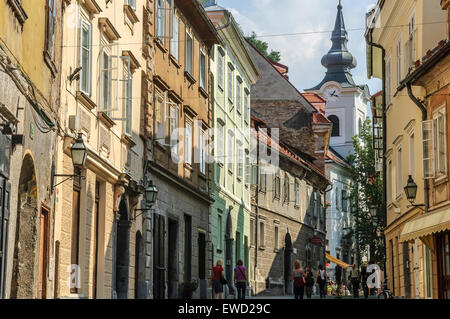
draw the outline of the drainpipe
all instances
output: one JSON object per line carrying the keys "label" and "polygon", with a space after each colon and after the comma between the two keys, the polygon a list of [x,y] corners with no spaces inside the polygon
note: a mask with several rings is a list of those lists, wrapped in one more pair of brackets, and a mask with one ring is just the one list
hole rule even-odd
{"label": "drainpipe", "polygon": [[216,30],[219,31],[228,27],[229,25],[230,27],[231,21],[231,16],[229,12],[230,11],[226,11],[227,19],[228,19],[226,23],[224,25],[216,27]]}
{"label": "drainpipe", "polygon": [[[426,107],[421,103],[413,93],[412,91],[411,82],[407,82],[407,87],[408,95],[412,101],[416,104],[421,111],[422,113],[422,121],[428,120],[427,119],[427,111]],[[429,181],[428,179],[424,179],[424,208],[425,214],[428,213],[429,205]]]}
{"label": "drainpipe", "polygon": [[258,250],[259,238],[258,234],[259,226],[259,188],[260,178],[259,145],[259,128],[256,124],[257,144],[257,151],[256,162],[258,166],[258,171],[256,180],[255,197],[255,212],[256,214],[254,230],[255,234],[254,242],[255,246],[254,249],[255,249],[253,277],[254,277],[255,289],[254,291],[256,292],[257,284],[256,271],[258,264]]}

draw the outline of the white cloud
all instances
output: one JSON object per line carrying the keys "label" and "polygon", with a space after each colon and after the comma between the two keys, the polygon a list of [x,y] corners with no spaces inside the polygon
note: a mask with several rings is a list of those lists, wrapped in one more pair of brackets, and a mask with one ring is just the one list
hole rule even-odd
{"label": "white cloud", "polygon": [[[261,40],[268,42],[270,49],[281,52],[281,63],[286,64],[290,69],[289,73],[291,81],[301,90],[314,86],[321,81],[326,70],[321,64],[321,57],[328,52],[331,46],[330,39],[336,16],[337,0],[250,0],[233,3],[233,7],[229,9],[235,19],[241,26],[246,35],[254,31],[259,35]],[[364,30],[349,31],[350,40],[348,46],[350,51],[358,59],[358,67],[352,72],[360,85],[366,83],[365,52]],[[364,28],[365,13],[369,4],[375,0],[360,0],[356,6],[354,0],[352,6],[346,5],[349,1],[343,1],[344,9],[344,17],[347,29]],[[371,80],[371,86],[375,83]],[[288,34],[304,33],[295,35]]]}

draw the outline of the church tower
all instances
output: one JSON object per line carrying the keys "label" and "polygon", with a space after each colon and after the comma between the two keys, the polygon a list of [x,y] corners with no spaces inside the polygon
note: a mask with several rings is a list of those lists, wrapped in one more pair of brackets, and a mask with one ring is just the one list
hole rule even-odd
{"label": "church tower", "polygon": [[326,99],[327,103],[325,111],[327,117],[333,124],[332,136],[330,142],[330,146],[340,154],[344,158],[353,153],[353,146],[352,137],[360,133],[360,129],[367,116],[367,104],[370,98],[369,90],[367,85],[356,85],[350,71],[357,66],[356,58],[347,50],[348,34],[345,28],[343,12],[343,7],[340,1],[337,10],[337,15],[335,24],[331,39],[332,43],[332,47],[327,54],[323,56],[321,63],[327,70],[324,79],[316,86],[305,91],[316,93]]}

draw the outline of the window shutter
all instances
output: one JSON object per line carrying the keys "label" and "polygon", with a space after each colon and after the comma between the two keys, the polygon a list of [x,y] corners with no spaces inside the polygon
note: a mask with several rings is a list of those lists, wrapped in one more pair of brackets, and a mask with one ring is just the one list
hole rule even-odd
{"label": "window shutter", "polygon": [[434,148],[433,133],[433,120],[422,121],[423,146],[423,178],[426,179],[434,178],[434,159],[433,152]]}

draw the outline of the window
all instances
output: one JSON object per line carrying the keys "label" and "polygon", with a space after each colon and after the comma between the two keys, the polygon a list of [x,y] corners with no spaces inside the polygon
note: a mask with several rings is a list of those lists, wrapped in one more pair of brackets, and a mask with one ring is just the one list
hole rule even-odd
{"label": "window", "polygon": [[191,280],[192,264],[192,217],[188,215],[185,214],[184,217],[184,272],[184,278],[185,282],[190,282]]}
{"label": "window", "polygon": [[173,31],[173,36],[171,42],[171,46],[170,51],[171,49],[171,54],[177,61],[179,58],[179,23],[178,19],[174,14],[173,19],[173,27],[172,25]]}
{"label": "window", "polygon": [[347,212],[348,210],[348,194],[346,190],[342,190],[342,194],[341,198],[342,202],[342,210],[343,212]]}
{"label": "window", "polygon": [[199,153],[200,151],[200,173],[205,174],[206,174],[206,136],[204,131],[201,131],[200,134]]}
{"label": "window", "polygon": [[133,134],[132,133],[132,79],[131,70],[130,70],[127,65],[124,70],[124,80],[123,85],[124,89],[124,106],[124,116],[126,120],[125,121],[125,133],[129,135]]}
{"label": "window", "polygon": [[178,119],[179,109],[178,105],[172,104],[171,104],[170,108],[169,121],[170,139],[171,151],[172,155],[178,156],[178,140],[179,142],[178,134],[176,130],[178,129]]}
{"label": "window", "polygon": [[411,17],[408,24],[408,40],[406,44],[406,57],[407,61],[406,65],[408,70],[415,62],[416,58],[416,27],[415,14],[411,16]]}
{"label": "window", "polygon": [[387,202],[388,204],[392,203],[392,161],[391,158],[388,162],[387,177]]}
{"label": "window", "polygon": [[192,125],[190,122],[186,122],[185,125],[185,151],[184,149],[185,157],[185,163],[192,165],[192,149],[193,145],[192,141]]}
{"label": "window", "polygon": [[244,167],[243,169],[244,163],[244,152],[242,142],[238,141],[237,144],[237,150],[238,154],[237,161],[237,178],[241,180],[242,180]]}
{"label": "window", "polygon": [[261,164],[259,171],[260,177],[260,191],[265,192],[266,190],[266,174]]}
{"label": "window", "polygon": [[234,154],[234,135],[231,129],[228,132],[228,138],[227,153],[227,157],[228,169],[230,173],[233,173]]}
{"label": "window", "polygon": [[240,115],[241,113],[241,109],[242,105],[241,100],[241,91],[242,83],[239,78],[237,78],[236,85],[236,103],[237,111]]}
{"label": "window", "polygon": [[391,59],[389,58],[387,63],[386,64],[386,101],[388,105],[391,104],[392,96],[392,84],[391,77],[392,79],[391,66]]}
{"label": "window", "polygon": [[278,250],[279,248],[279,228],[276,224],[274,227],[274,250]]}
{"label": "window", "polygon": [[416,158],[415,149],[415,143],[414,145],[415,135],[413,131],[409,136],[409,173],[415,180],[415,156]]}
{"label": "window", "polygon": [[224,126],[222,123],[218,122],[217,125],[217,140],[216,144],[217,154],[217,162],[223,164],[224,162]]}
{"label": "window", "polygon": [[230,63],[228,66],[228,97],[230,104],[233,104],[233,71],[234,69],[232,65]]}
{"label": "window", "polygon": [[218,77],[218,85],[223,91],[224,85],[224,54],[220,48],[219,47],[218,54],[218,61],[217,65],[218,71],[217,69]]}
{"label": "window", "polygon": [[285,202],[289,203],[290,197],[290,183],[288,174],[286,172],[284,180],[284,197],[283,195],[284,202]]}
{"label": "window", "polygon": [[136,0],[127,0],[127,4],[134,10],[136,10]]}
{"label": "window", "polygon": [[447,163],[446,134],[446,119],[445,108],[441,108],[441,109],[433,114],[433,134],[434,144],[435,174],[436,178],[446,175],[447,171]]}
{"label": "window", "polygon": [[399,197],[402,193],[403,188],[402,177],[402,149],[400,146],[397,151],[397,160],[396,179],[396,196]]}
{"label": "window", "polygon": [[358,134],[360,138],[362,135],[362,121],[360,117],[358,120]]}
{"label": "window", "polygon": [[295,183],[295,205],[298,206],[300,205],[300,185],[298,180],[296,178]]}
{"label": "window", "polygon": [[157,0],[156,5],[157,5],[156,14],[156,36],[162,41],[164,41],[165,33],[165,0]]}
{"label": "window", "polygon": [[190,34],[186,32],[186,51],[185,56],[186,62],[185,71],[192,75],[193,61],[193,40]]}
{"label": "window", "polygon": [[101,107],[103,110],[107,110],[111,109],[112,99],[112,59],[107,49],[104,47],[102,54],[102,69],[101,73],[102,75],[101,79],[102,87],[101,85],[102,90],[101,99]]}
{"label": "window", "polygon": [[218,233],[217,242],[217,249],[220,250],[222,249],[222,240],[223,236],[222,221],[222,213],[219,209],[217,224],[217,228],[218,230],[217,235]]}
{"label": "window", "polygon": [[423,121],[422,124],[423,151],[423,175],[424,179],[428,179],[434,177],[433,146],[433,119],[428,121]]}
{"label": "window", "polygon": [[55,35],[56,17],[56,0],[47,0],[46,5],[46,30],[45,49],[49,56],[53,61],[54,58]]}
{"label": "window", "polygon": [[260,224],[260,231],[259,235],[260,235],[259,241],[260,247],[264,247],[265,245],[265,234],[264,229],[265,225],[264,222],[261,221]]}
{"label": "window", "polygon": [[91,46],[91,40],[92,32],[91,25],[88,21],[81,17],[80,40],[80,54],[79,63],[82,68],[80,72],[80,90],[86,94],[90,95],[91,91],[91,53],[92,55]]}
{"label": "window", "polygon": [[274,197],[279,199],[280,197],[281,179],[280,173],[280,169],[278,168],[277,168],[275,173],[274,174]]}
{"label": "window", "polygon": [[256,223],[255,219],[251,219],[250,224],[250,245],[253,246],[255,245],[255,221]]}
{"label": "window", "polygon": [[249,124],[250,103],[250,93],[245,90],[244,105],[244,119],[245,123]]}
{"label": "window", "polygon": [[400,39],[397,44],[397,50],[396,48],[397,58],[397,62],[396,60],[397,66],[397,86],[399,86],[402,79],[402,67],[401,63],[402,53],[402,44]]}
{"label": "window", "polygon": [[250,158],[248,154],[248,150],[246,150],[247,155],[245,157],[245,186],[248,187],[250,183],[251,175],[251,171]]}
{"label": "window", "polygon": [[163,98],[159,93],[155,93],[155,110],[156,132],[156,141],[162,144],[163,143],[166,136],[166,131],[165,127],[166,119],[166,111],[165,107],[166,103],[165,103]]}
{"label": "window", "polygon": [[336,137],[340,136],[340,122],[338,117],[334,115],[330,115],[328,118],[333,125],[332,129],[332,133],[331,135],[332,137]]}
{"label": "window", "polygon": [[204,53],[202,52],[200,52],[200,87],[206,90],[206,58]]}

